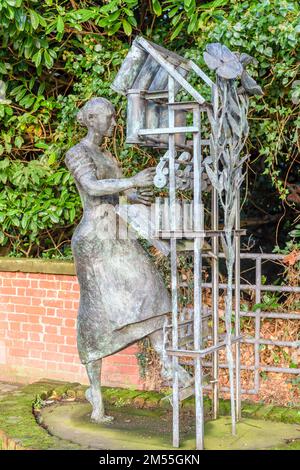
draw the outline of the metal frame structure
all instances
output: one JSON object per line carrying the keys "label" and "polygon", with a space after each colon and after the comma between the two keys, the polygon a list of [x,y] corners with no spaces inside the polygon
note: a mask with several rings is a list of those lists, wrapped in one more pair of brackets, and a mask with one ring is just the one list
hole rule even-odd
{"label": "metal frame structure", "polygon": [[[265,319],[300,320],[300,314],[291,312],[268,312],[257,309],[254,311],[240,312],[240,317],[255,318],[255,328],[254,337],[249,337],[243,336],[241,343],[253,345],[254,351],[254,364],[249,366],[240,364],[240,369],[245,370],[252,371],[254,375],[254,387],[240,390],[241,394],[257,395],[260,390],[260,371],[267,372],[300,375],[300,368],[277,367],[264,365],[260,363],[260,349],[261,345],[270,345],[282,347],[286,347],[298,349],[300,346],[300,340],[294,341],[268,340],[260,336],[261,320]],[[262,262],[271,260],[278,262],[284,260],[284,255],[274,254],[252,253],[240,253],[241,260],[252,260],[255,264],[255,284],[249,284],[243,283],[238,286],[239,291],[248,291],[255,292],[255,304],[261,303],[261,292],[296,293],[300,293],[300,287],[293,286],[277,285],[266,285],[261,283],[262,275]],[[213,283],[203,283],[204,288],[214,289]],[[223,283],[219,283],[219,289],[225,290],[228,286]],[[218,368],[226,369],[228,364],[219,364]],[[222,387],[219,391],[226,392],[230,390],[226,387]],[[204,364],[207,367],[212,367],[212,361]],[[218,258],[223,259],[224,255],[220,253]],[[204,257],[209,257],[210,255],[204,253]],[[240,299],[240,295],[235,298]]]}
{"label": "metal frame structure", "polygon": [[[180,393],[178,375],[178,362],[180,358],[192,358],[194,362],[194,383],[196,426],[196,449],[204,449],[204,426],[203,395],[204,385],[203,376],[204,358],[209,354],[213,353],[214,358],[213,375],[213,403],[214,417],[217,418],[218,412],[218,351],[226,347],[226,338],[221,338],[218,333],[219,323],[218,290],[218,238],[223,231],[218,230],[219,225],[218,216],[218,201],[216,192],[213,187],[212,208],[212,223],[211,230],[204,230],[201,214],[202,198],[201,183],[202,161],[201,126],[201,105],[193,102],[193,125],[183,131],[193,131],[193,219],[194,231],[184,234],[193,240],[194,272],[193,346],[188,348],[179,347],[179,327],[183,324],[178,321],[179,312],[178,297],[177,260],[177,240],[182,237],[182,233],[176,231],[176,216],[175,212],[176,200],[176,179],[175,174],[176,148],[174,136],[178,131],[174,125],[174,108],[176,107],[174,93],[174,78],[169,75],[168,89],[169,127],[169,191],[170,219],[171,225],[169,234],[171,247],[171,280],[172,302],[172,348],[166,348],[166,353],[173,357],[173,394],[172,398],[173,410],[173,447],[179,447],[180,441],[180,421],[179,417],[180,403]],[[201,248],[202,242],[205,237],[211,238],[214,252],[212,271],[214,280],[212,317],[213,321],[213,332],[212,345],[205,347],[202,329],[203,323],[202,290],[204,286],[202,278],[202,257]],[[235,401],[236,405],[237,417],[240,413],[240,388],[237,384]],[[231,344],[235,344],[235,348],[239,350],[240,336],[235,335],[231,340]],[[239,239],[241,232],[236,226],[235,237]],[[238,311],[236,311],[235,325],[239,323]],[[239,372],[239,362],[235,368],[236,377]],[[239,259],[235,259],[235,266],[239,263]],[[236,384],[241,383],[238,377]]]}
{"label": "metal frame structure", "polygon": [[[201,94],[192,87],[185,77],[189,71],[195,72],[211,89],[213,103],[217,102],[215,85],[196,64],[142,38],[137,37],[112,86],[114,90],[127,95],[128,103],[127,141],[131,143],[150,144],[156,139],[161,145],[164,134],[169,138],[163,142],[168,149],[169,179],[168,183],[170,216],[170,229],[168,235],[170,242],[172,308],[172,347],[166,349],[166,353],[172,357],[173,367],[173,446],[178,447],[180,443],[180,419],[179,415],[180,399],[178,368],[179,358],[188,356],[194,360],[194,379],[196,426],[196,449],[204,449],[203,374],[203,359],[211,352],[214,356],[214,414],[217,418],[218,402],[218,351],[224,347],[231,348],[234,343],[237,349],[242,337],[236,336],[228,338],[220,338],[218,331],[219,320],[218,313],[218,290],[217,286],[218,276],[218,238],[224,231],[219,230],[218,211],[218,195],[213,188],[212,225],[210,231],[204,230],[202,214],[202,200],[201,175],[203,171],[202,154],[203,146],[210,145],[210,141],[201,140],[201,112],[207,112],[207,104]],[[182,145],[177,136],[192,134],[192,141],[183,143],[183,147],[191,149],[193,169],[192,187],[193,193],[193,229],[184,235],[193,241],[194,267],[194,279],[193,340],[192,348],[184,349],[179,345],[180,312],[178,302],[177,243],[182,237],[182,231],[177,231],[176,205],[177,201],[176,190],[176,175],[177,153]],[[214,254],[213,273],[215,282],[213,292],[213,314],[214,332],[212,345],[205,344],[203,336],[202,279],[202,255],[201,248],[205,237],[212,237]],[[193,124],[188,126],[176,124],[176,111],[192,111]],[[152,112],[155,104],[159,104],[163,101],[168,121],[159,122],[157,114]],[[181,86],[196,101],[190,102],[176,102],[176,93]],[[153,90],[154,80],[150,80],[157,73],[164,84],[163,89]],[[240,401],[240,390],[237,386],[236,404]],[[238,228],[235,232],[236,239],[240,238],[241,232]],[[233,432],[235,432],[235,413],[233,413]],[[148,129],[142,126],[148,123]],[[160,236],[167,236],[161,231]],[[236,367],[237,373],[240,367]]]}
{"label": "metal frame structure", "polygon": [[[232,83],[232,71],[242,74],[243,68],[235,55],[221,45],[211,45],[210,52],[217,55],[211,61],[225,60],[226,66],[216,84],[193,62],[148,41],[140,36],[134,42],[111,87],[116,91],[127,96],[127,142],[167,149],[166,153],[157,168],[164,169],[168,175],[167,183],[169,212],[169,228],[157,226],[156,231],[160,238],[168,238],[170,245],[172,312],[171,324],[166,326],[165,353],[172,357],[173,369],[172,399],[173,411],[173,447],[180,447],[180,401],[191,394],[195,393],[196,437],[196,449],[204,449],[204,427],[203,392],[206,387],[204,370],[208,365],[206,357],[212,355],[210,384],[212,388],[213,416],[216,420],[218,415],[219,383],[219,350],[226,349],[230,379],[232,433],[236,434],[236,423],[241,417],[240,346],[242,338],[240,332],[240,236],[245,233],[240,229],[239,212],[239,188],[242,181],[241,166],[239,156],[247,130],[247,110],[248,102],[246,94],[238,95],[237,89]],[[179,304],[178,253],[181,249],[178,243],[183,237],[192,243],[194,271],[193,282],[193,308],[187,317]],[[179,165],[185,165],[191,173],[183,172],[191,183],[187,186],[193,193],[192,210],[193,227],[183,233],[178,227],[178,215],[176,211],[178,183],[182,174],[178,171]],[[226,334],[219,335],[219,289],[224,287],[219,282],[219,239],[227,255],[226,260],[227,270],[234,271],[234,287],[232,275],[228,275],[227,293]],[[211,239],[212,293],[212,312],[205,311],[202,299],[202,290],[209,285],[202,280],[202,260],[206,254],[203,250],[204,239]],[[205,169],[211,181],[211,219],[209,228],[204,227],[202,204],[203,176]],[[179,363],[183,358],[192,360],[195,380],[184,389],[180,389],[179,378]],[[203,97],[188,81],[189,72],[195,73],[211,90],[211,102],[207,102]],[[212,130],[209,139],[202,139],[201,122],[203,113],[207,113]],[[215,159],[213,168],[206,164],[203,157],[205,146]],[[177,93],[182,88],[195,101],[176,101]],[[231,305],[233,288],[235,289],[234,330],[232,335]],[[223,207],[224,229],[220,230],[219,206]],[[205,325],[210,316],[212,320],[212,334],[208,334]],[[177,156],[182,149],[191,153],[191,159],[186,161],[183,155]],[[187,112],[192,114],[192,124],[186,125]],[[226,141],[229,127],[232,129],[230,143]],[[225,172],[219,171],[219,157]],[[233,348],[236,353],[233,364]],[[222,187],[217,186],[222,179]],[[187,139],[192,134],[192,140]]]}

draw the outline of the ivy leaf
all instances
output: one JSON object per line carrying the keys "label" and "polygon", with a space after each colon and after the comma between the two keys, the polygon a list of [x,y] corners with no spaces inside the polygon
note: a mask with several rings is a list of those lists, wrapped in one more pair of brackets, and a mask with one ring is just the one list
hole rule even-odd
{"label": "ivy leaf", "polygon": [[29,96],[27,95],[20,101],[20,105],[24,107],[26,109],[30,108],[34,102],[35,101],[35,97],[33,95]]}
{"label": "ivy leaf", "polygon": [[44,52],[44,59],[46,67],[49,69],[53,66],[53,59],[50,55],[46,49]]}
{"label": "ivy leaf", "polygon": [[75,209],[75,207],[72,207],[69,212],[69,216],[71,224],[74,221],[76,212]]}
{"label": "ivy leaf", "polygon": [[176,38],[182,29],[184,25],[184,22],[180,22],[178,26],[175,29],[170,38],[171,41]]}
{"label": "ivy leaf", "polygon": [[117,22],[109,29],[108,34],[109,35],[111,36],[112,35],[116,33],[120,28],[122,24],[119,20],[118,22]]}
{"label": "ivy leaf", "polygon": [[30,10],[30,16],[31,24],[34,30],[36,30],[38,28],[39,24],[39,16],[34,10]]}
{"label": "ivy leaf", "polygon": [[17,148],[21,148],[22,144],[24,143],[24,139],[20,136],[18,136],[16,137],[14,142]]}
{"label": "ivy leaf", "polygon": [[100,11],[104,13],[109,13],[110,11],[114,11],[116,9],[116,5],[113,4],[117,2],[108,2],[108,3],[100,8]]}
{"label": "ivy leaf", "polygon": [[17,93],[16,97],[16,101],[19,102],[20,102],[23,97],[27,94],[27,90],[24,86],[24,88],[21,88],[19,92]]}
{"label": "ivy leaf", "polygon": [[126,13],[127,16],[134,16],[134,15],[133,11],[125,7],[123,8],[125,13]]}
{"label": "ivy leaf", "polygon": [[49,215],[51,221],[55,224],[59,223],[59,216],[58,218],[55,214],[51,213]]}
{"label": "ivy leaf", "polygon": [[47,22],[44,17],[43,18],[40,14],[39,17],[39,22],[41,26],[45,27],[47,26]]}
{"label": "ivy leaf", "polygon": [[[179,9],[179,6],[177,6],[173,8],[168,14],[169,18],[171,18],[175,16]],[[169,7],[167,7],[163,10],[165,10]]]}
{"label": "ivy leaf", "polygon": [[39,66],[41,63],[42,56],[42,52],[41,50],[37,50],[39,51],[32,57],[32,61],[34,62],[36,67],[40,67]]}
{"label": "ivy leaf", "polygon": [[55,162],[56,164],[56,155],[55,153],[51,153],[49,156],[48,161],[48,165],[50,166],[54,164]]}
{"label": "ivy leaf", "polygon": [[108,21],[112,23],[116,21],[119,17],[121,13],[120,9],[119,11],[118,9],[117,11],[113,13],[108,17]]}
{"label": "ivy leaf", "polygon": [[152,4],[153,12],[154,12],[156,16],[160,16],[162,13],[162,9],[160,4],[158,0],[152,0]]}
{"label": "ivy leaf", "polygon": [[3,232],[1,230],[0,232],[0,244],[2,245],[4,242],[6,237],[5,236]]}
{"label": "ivy leaf", "polygon": [[130,36],[132,32],[132,27],[128,21],[124,19],[122,21],[124,31],[127,36]]}
{"label": "ivy leaf", "polygon": [[46,86],[45,82],[42,82],[39,86],[37,93],[37,96],[41,96],[43,93],[45,89],[45,84]]}
{"label": "ivy leaf", "polygon": [[268,57],[272,57],[273,53],[273,49],[270,47],[266,47],[263,51],[266,56]]}
{"label": "ivy leaf", "polygon": [[56,59],[57,58],[57,54],[54,50],[50,49],[48,51],[50,55],[53,59]]}
{"label": "ivy leaf", "polygon": [[28,225],[28,222],[30,218],[30,214],[26,213],[25,213],[22,218],[21,222],[21,226],[24,230]]}
{"label": "ivy leaf", "polygon": [[134,16],[131,16],[127,18],[128,21],[132,26],[137,27],[137,22]]}
{"label": "ivy leaf", "polygon": [[105,27],[109,24],[109,20],[108,17],[105,17],[101,19],[98,23],[99,26],[104,28]]}
{"label": "ivy leaf", "polygon": [[12,217],[11,221],[14,226],[19,227],[20,225],[20,219],[19,221],[18,217],[14,216],[15,217]]}
{"label": "ivy leaf", "polygon": [[61,33],[64,32],[64,21],[62,17],[60,15],[57,19],[56,27],[57,31],[57,32]]}
{"label": "ivy leaf", "polygon": [[[196,4],[195,0],[185,0],[184,3],[184,8],[185,10],[189,15],[193,13],[195,9],[196,5]],[[205,8],[205,5],[204,6]]]}
{"label": "ivy leaf", "polygon": [[31,77],[30,81],[29,82],[29,87],[30,91],[32,90],[35,83],[35,77]]}
{"label": "ivy leaf", "polygon": [[188,33],[189,34],[195,30],[195,28],[198,18],[196,13],[193,13],[192,17],[191,15],[190,23],[189,23],[187,31]]}
{"label": "ivy leaf", "polygon": [[15,11],[14,17],[16,24],[17,29],[20,31],[24,31],[26,23],[27,16],[24,9],[19,9]]}

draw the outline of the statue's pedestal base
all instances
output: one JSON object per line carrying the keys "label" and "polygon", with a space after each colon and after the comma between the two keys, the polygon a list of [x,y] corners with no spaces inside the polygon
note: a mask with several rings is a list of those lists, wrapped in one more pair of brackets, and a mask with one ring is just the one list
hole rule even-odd
{"label": "statue's pedestal base", "polygon": [[[106,414],[114,416],[114,421],[109,424],[98,424],[90,422],[91,406],[85,403],[72,402],[72,403],[53,405],[42,409],[43,424],[47,426],[50,433],[65,440],[71,441],[80,445],[84,449],[123,450],[121,449],[137,450],[172,449],[172,414],[170,410],[142,410],[129,407],[111,408],[106,409]],[[300,433],[298,425],[244,418],[237,426],[237,436],[231,436],[230,417],[222,417],[217,420],[207,422],[205,426],[205,448],[211,450],[232,449],[236,450],[249,449],[265,449],[283,446],[287,440],[300,439]],[[195,449],[195,438],[194,415],[186,413],[182,416],[181,433],[181,449]]]}

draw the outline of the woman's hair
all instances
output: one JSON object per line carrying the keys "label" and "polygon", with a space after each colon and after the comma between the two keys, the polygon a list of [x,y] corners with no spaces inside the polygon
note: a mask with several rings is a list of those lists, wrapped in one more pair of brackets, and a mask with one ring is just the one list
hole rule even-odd
{"label": "woman's hair", "polygon": [[115,114],[115,110],[111,102],[104,98],[100,97],[96,97],[89,100],[78,112],[76,116],[77,121],[82,125],[87,126],[88,124],[88,115],[93,112],[96,113],[102,113],[106,111],[104,110],[108,110]]}

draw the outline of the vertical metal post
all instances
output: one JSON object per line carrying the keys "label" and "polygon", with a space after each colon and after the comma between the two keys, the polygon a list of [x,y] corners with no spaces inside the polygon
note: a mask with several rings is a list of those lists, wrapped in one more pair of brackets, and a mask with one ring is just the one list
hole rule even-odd
{"label": "vertical metal post", "polygon": [[[170,245],[171,247],[171,279],[172,301],[172,349],[178,349],[178,310],[177,287],[177,265],[176,238],[171,235]],[[171,133],[169,136],[169,193],[170,219],[171,231],[176,229],[176,190],[175,167],[175,135]],[[173,397],[172,401],[173,407],[173,447],[179,447],[179,390],[178,367],[178,357],[174,356],[172,357],[173,373]],[[174,79],[169,75],[168,81],[169,103],[173,103],[175,100],[174,85]],[[174,110],[172,106],[168,106],[169,129],[174,128],[175,121]]]}
{"label": "vertical metal post", "polygon": [[[212,299],[213,341],[213,345],[216,346],[218,342],[219,314],[219,261],[218,257],[219,251],[219,241],[217,236],[212,237],[212,251],[215,256],[212,259]],[[213,410],[213,419],[217,419],[218,415],[219,401],[219,359],[218,352],[217,350],[213,352],[213,392],[212,398],[213,398],[212,404]],[[212,187],[212,217],[211,215],[212,223],[212,230],[218,230],[218,195],[216,189]]]}
{"label": "vertical metal post", "polygon": [[[212,260],[212,286],[213,332],[213,344],[217,346],[218,340],[219,316],[219,241],[218,237],[212,237],[212,251],[215,256]],[[219,401],[219,356],[218,351],[214,351],[213,356],[213,400],[213,418],[217,419],[218,415]],[[218,194],[216,189],[212,186],[212,208],[211,206],[212,213],[211,217],[212,227],[213,230],[219,230],[219,224],[218,222],[219,218]],[[214,83],[211,88],[213,111],[215,117],[217,115],[219,102],[218,89]]]}
{"label": "vertical metal post", "polygon": [[170,199],[168,200],[164,199],[163,208],[163,212],[162,216],[163,222],[163,230],[167,231],[171,230],[170,221]]}
{"label": "vertical metal post", "polygon": [[[235,335],[238,336],[240,335],[240,236],[238,232],[235,237]],[[235,358],[236,392],[236,417],[237,421],[241,419],[241,392],[240,369],[240,342],[238,341],[235,346]],[[235,226],[236,230],[240,230],[240,194],[238,190],[236,201],[236,215]]]}
{"label": "vertical metal post", "polygon": [[151,217],[154,215],[154,219],[152,225],[154,228],[154,237],[159,238],[159,231],[163,229],[161,213],[161,199],[160,197],[156,197],[155,200],[154,214],[153,215],[152,206],[151,208]]}
{"label": "vertical metal post", "polygon": [[[259,377],[260,369],[259,371],[260,361],[260,352],[259,350],[260,346],[259,342],[260,336],[260,315],[261,309],[257,309],[255,313],[256,313],[255,322],[255,334],[254,357],[255,364],[254,381],[254,386],[258,394],[259,389],[260,375]],[[257,304],[261,302],[261,259],[260,257],[256,259],[256,274],[255,297],[255,303]]]}
{"label": "vertical metal post", "polygon": [[[194,184],[194,192],[193,196],[194,212],[194,231],[202,230],[201,203],[201,137],[200,130],[201,120],[199,107],[193,111],[193,126],[198,127],[198,132],[194,134],[193,139]],[[194,239],[194,349],[199,350],[202,346],[202,320],[201,316],[202,300],[202,268],[201,245],[201,239],[197,233]],[[202,359],[198,356],[195,360],[195,395],[196,417],[196,448],[201,451],[204,446],[204,425],[203,402],[202,367]]]}

